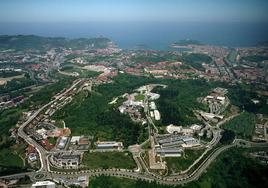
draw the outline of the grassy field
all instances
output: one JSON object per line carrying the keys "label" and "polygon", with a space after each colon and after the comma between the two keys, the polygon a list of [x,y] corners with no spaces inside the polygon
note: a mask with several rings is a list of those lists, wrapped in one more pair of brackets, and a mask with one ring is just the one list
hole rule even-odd
{"label": "grassy field", "polygon": [[81,69],[83,68],[78,66],[72,65],[74,66],[69,66],[63,67],[60,71],[64,73],[64,72],[68,73],[72,73],[76,72],[79,73],[79,77],[85,78],[90,77],[96,76],[100,74],[100,73],[93,71],[85,70],[87,69]]}
{"label": "grassy field", "polygon": [[144,100],[145,96],[143,94],[139,94],[135,96],[135,101],[140,101]]}
{"label": "grassy field", "polygon": [[81,163],[87,166],[87,167],[91,169],[104,168],[117,168],[134,169],[136,166],[131,154],[126,152],[96,152],[90,153],[88,152],[84,154],[83,159],[83,163]]}
{"label": "grassy field", "polygon": [[222,128],[229,130],[231,130],[236,133],[237,137],[241,138],[245,138],[250,139],[253,133],[255,125],[255,118],[254,114],[249,113],[247,112],[243,112],[243,113],[222,125]]}
{"label": "grassy field", "polygon": [[204,152],[204,150],[185,150],[185,152],[184,156],[180,157],[166,157],[165,160],[167,162],[167,166],[170,174],[171,171],[172,172],[178,172],[184,170],[185,170]]}

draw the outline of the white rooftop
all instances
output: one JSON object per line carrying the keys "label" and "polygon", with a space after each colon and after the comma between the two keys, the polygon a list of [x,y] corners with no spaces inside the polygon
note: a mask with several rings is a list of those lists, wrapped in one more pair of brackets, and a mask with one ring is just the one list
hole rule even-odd
{"label": "white rooftop", "polygon": [[55,183],[50,181],[40,181],[38,182],[34,183],[36,184],[32,184],[32,186],[42,186],[51,185],[55,185]]}

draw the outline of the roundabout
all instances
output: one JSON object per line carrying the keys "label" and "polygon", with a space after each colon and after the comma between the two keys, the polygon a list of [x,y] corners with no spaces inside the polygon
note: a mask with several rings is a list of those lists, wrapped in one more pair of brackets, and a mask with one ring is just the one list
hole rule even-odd
{"label": "roundabout", "polygon": [[37,181],[43,180],[47,177],[46,176],[44,173],[38,173],[34,174],[34,175],[32,179],[35,180],[39,180]]}

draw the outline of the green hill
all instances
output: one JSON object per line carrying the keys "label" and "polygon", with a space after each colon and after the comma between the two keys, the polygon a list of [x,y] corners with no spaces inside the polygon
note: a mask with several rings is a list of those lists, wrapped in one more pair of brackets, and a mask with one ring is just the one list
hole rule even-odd
{"label": "green hill", "polygon": [[1,35],[0,38],[0,49],[6,49],[25,50],[29,50],[31,49],[43,51],[43,50],[47,50],[51,48],[60,48],[60,47],[76,49],[90,49],[103,48],[107,47],[107,46],[110,41],[108,38],[86,38],[70,39],[59,37],[44,37],[32,35],[16,35],[12,36],[8,35]]}

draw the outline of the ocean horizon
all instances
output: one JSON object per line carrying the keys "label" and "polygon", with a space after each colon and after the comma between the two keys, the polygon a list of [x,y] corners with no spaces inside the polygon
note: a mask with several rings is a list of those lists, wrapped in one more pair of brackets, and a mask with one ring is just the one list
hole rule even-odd
{"label": "ocean horizon", "polygon": [[113,41],[121,48],[128,49],[133,49],[141,46],[149,49],[164,50],[168,49],[170,44],[179,40],[186,39],[192,39],[197,40],[205,44],[217,45],[231,47],[243,47],[256,45],[258,42],[268,41],[268,23],[212,23],[190,22],[189,23],[175,22],[161,23],[163,22],[88,22],[82,23],[0,23],[0,35],[15,35],[19,34],[26,35],[35,35],[49,37],[58,37],[77,38],[86,37],[88,38],[101,36],[110,38]]}

